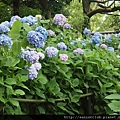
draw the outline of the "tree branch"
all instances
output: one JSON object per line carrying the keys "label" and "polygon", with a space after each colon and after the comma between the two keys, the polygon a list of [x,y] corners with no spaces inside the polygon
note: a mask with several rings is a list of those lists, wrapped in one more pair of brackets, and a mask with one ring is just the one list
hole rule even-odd
{"label": "tree branch", "polygon": [[100,3],[97,5],[101,7],[103,8],[107,8],[111,7],[114,3],[116,1],[114,1],[108,6],[103,5]]}
{"label": "tree branch", "polygon": [[120,6],[116,6],[118,7],[108,8],[103,8],[105,9],[101,8],[97,9],[89,12],[87,15],[88,17],[92,17],[94,15],[98,13],[104,13],[113,12],[119,10],[120,10]]}

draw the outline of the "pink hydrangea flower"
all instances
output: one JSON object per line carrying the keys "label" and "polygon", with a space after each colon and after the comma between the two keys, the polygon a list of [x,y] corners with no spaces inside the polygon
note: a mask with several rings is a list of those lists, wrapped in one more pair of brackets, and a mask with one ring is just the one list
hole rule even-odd
{"label": "pink hydrangea flower", "polygon": [[67,61],[68,59],[68,55],[66,54],[60,54],[59,56],[62,61]]}
{"label": "pink hydrangea flower", "polygon": [[107,49],[107,45],[103,44],[101,44],[101,48],[103,49]]}

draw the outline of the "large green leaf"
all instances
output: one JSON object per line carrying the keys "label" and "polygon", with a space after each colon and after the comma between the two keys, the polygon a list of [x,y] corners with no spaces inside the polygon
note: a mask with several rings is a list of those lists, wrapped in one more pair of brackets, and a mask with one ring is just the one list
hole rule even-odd
{"label": "large green leaf", "polygon": [[32,30],[30,26],[26,23],[23,23],[23,28],[28,32]]}
{"label": "large green leaf", "polygon": [[25,95],[25,92],[23,90],[19,89],[17,89],[17,91],[16,89],[14,93],[17,95]]}
{"label": "large green leaf", "polygon": [[9,101],[13,104],[12,105],[19,107],[17,106],[19,106],[19,102],[16,100],[11,98]]}
{"label": "large green leaf", "polygon": [[5,83],[9,84],[7,85],[12,85],[16,84],[16,79],[12,78],[7,78],[6,80],[5,78]]}
{"label": "large green leaf", "polygon": [[38,74],[38,79],[42,84],[46,84],[48,81],[47,77],[40,72]]}
{"label": "large green leaf", "polygon": [[18,20],[14,22],[12,26],[12,28],[9,33],[8,33],[10,37],[14,40],[18,39],[20,36],[20,32],[22,25],[22,23]]}
{"label": "large green leaf", "polygon": [[120,112],[120,101],[114,101],[108,104],[108,105],[111,109],[112,110],[115,112]]}
{"label": "large green leaf", "polygon": [[107,96],[106,95],[105,99],[120,99],[120,94],[112,94]]}

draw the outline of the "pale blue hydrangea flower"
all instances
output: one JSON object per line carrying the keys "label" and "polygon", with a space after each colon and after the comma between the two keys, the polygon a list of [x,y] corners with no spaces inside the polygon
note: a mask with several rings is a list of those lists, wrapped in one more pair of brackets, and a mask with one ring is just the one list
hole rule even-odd
{"label": "pale blue hydrangea flower", "polygon": [[83,55],[84,53],[84,51],[80,48],[78,48],[73,51],[75,54]]}
{"label": "pale blue hydrangea flower", "polygon": [[37,78],[38,73],[35,67],[33,66],[32,66],[28,68],[29,73],[28,74],[28,78],[31,80],[35,80],[33,79]]}
{"label": "pale blue hydrangea flower", "polygon": [[6,45],[11,46],[13,42],[12,41],[12,40],[8,35],[4,34],[0,34],[0,45],[8,46]]}
{"label": "pale blue hydrangea flower", "polygon": [[63,26],[66,21],[66,17],[62,14],[56,14],[53,19],[53,23],[59,26]]}
{"label": "pale blue hydrangea flower", "polygon": [[49,58],[53,58],[52,57],[57,55],[58,53],[58,49],[53,47],[47,47],[45,50],[46,53]]}
{"label": "pale blue hydrangea flower", "polygon": [[89,29],[85,28],[83,32],[85,34],[90,35],[91,33],[91,31]]}
{"label": "pale blue hydrangea flower", "polygon": [[111,36],[107,36],[104,40],[106,42],[107,42],[111,43],[112,41],[112,40]]}
{"label": "pale blue hydrangea flower", "polygon": [[28,23],[31,27],[37,20],[37,18],[32,16],[33,15],[28,15],[30,16],[26,16],[20,19],[21,22],[24,23]]}
{"label": "pale blue hydrangea flower", "polygon": [[118,35],[118,38],[120,38],[120,32]]}
{"label": "pale blue hydrangea flower", "polygon": [[66,22],[63,26],[64,29],[70,29],[71,27],[71,25],[67,23]]}
{"label": "pale blue hydrangea flower", "polygon": [[24,59],[26,59],[32,64],[38,62],[39,58],[39,56],[37,52],[36,51],[32,51],[26,50],[28,51],[24,51]]}
{"label": "pale blue hydrangea flower", "polygon": [[55,36],[55,32],[51,30],[47,30],[48,32],[48,36],[53,36],[51,37]]}
{"label": "pale blue hydrangea flower", "polygon": [[3,25],[4,25],[8,27],[9,29],[10,27],[10,22],[9,21],[5,21],[0,24]]}
{"label": "pale blue hydrangea flower", "polygon": [[6,26],[2,24],[0,24],[0,33],[5,33],[6,34],[10,31],[9,27]]}
{"label": "pale blue hydrangea flower", "polygon": [[61,50],[66,50],[67,48],[67,47],[64,42],[61,42],[57,44],[57,48],[59,48]]}
{"label": "pale blue hydrangea flower", "polygon": [[114,52],[114,48],[112,47],[108,47],[108,51]]}
{"label": "pale blue hydrangea flower", "polygon": [[41,63],[35,63],[30,66],[33,67],[38,71],[42,68]]}

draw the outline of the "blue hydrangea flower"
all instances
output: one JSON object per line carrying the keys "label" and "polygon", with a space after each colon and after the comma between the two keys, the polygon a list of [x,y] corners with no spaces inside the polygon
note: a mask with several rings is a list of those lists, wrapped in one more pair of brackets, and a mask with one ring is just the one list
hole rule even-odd
{"label": "blue hydrangea flower", "polygon": [[41,67],[41,63],[35,63],[30,66],[33,67],[38,71],[40,70],[42,66]]}
{"label": "blue hydrangea flower", "polygon": [[24,59],[26,59],[32,64],[38,62],[39,58],[39,56],[37,52],[36,51],[32,51],[26,50],[28,51],[24,51]]}
{"label": "blue hydrangea flower", "polygon": [[112,47],[108,47],[108,51],[114,52],[114,48]]}
{"label": "blue hydrangea flower", "polygon": [[75,54],[83,55],[84,53],[84,51],[80,48],[78,48],[73,51]]}
{"label": "blue hydrangea flower", "polygon": [[7,34],[10,30],[8,27],[2,24],[0,24],[0,33],[4,33]]}
{"label": "blue hydrangea flower", "polygon": [[53,58],[52,57],[57,55],[58,53],[58,49],[53,47],[47,47],[45,50],[46,53],[49,58]]}
{"label": "blue hydrangea flower", "polygon": [[94,36],[98,36],[101,40],[102,37],[102,34],[98,32],[96,32],[95,31]]}
{"label": "blue hydrangea flower", "polygon": [[32,45],[37,48],[43,48],[44,46],[44,42],[45,38],[44,37],[41,33],[34,31],[30,31],[29,33],[28,31],[27,38],[28,42]]}
{"label": "blue hydrangea flower", "polygon": [[81,43],[83,48],[84,47],[86,46],[86,43]]}
{"label": "blue hydrangea flower", "polygon": [[63,26],[64,29],[70,29],[71,27],[71,25],[67,23],[66,22]]}
{"label": "blue hydrangea flower", "polygon": [[4,25],[8,27],[9,29],[10,27],[10,23],[11,22],[5,21],[0,24],[3,25]]}
{"label": "blue hydrangea flower", "polygon": [[66,21],[66,17],[62,14],[56,14],[53,19],[53,23],[59,26],[63,26]]}
{"label": "blue hydrangea flower", "polygon": [[120,32],[118,35],[118,38],[120,38]]}
{"label": "blue hydrangea flower", "polygon": [[91,40],[89,40],[90,45],[92,45],[93,41]]}
{"label": "blue hydrangea flower", "polygon": [[28,15],[30,16],[26,16],[20,19],[21,22],[24,23],[28,23],[31,27],[37,20],[37,18],[32,16],[33,15]]}
{"label": "blue hydrangea flower", "polygon": [[83,32],[85,34],[90,35],[91,33],[91,31],[89,29],[85,28]]}
{"label": "blue hydrangea flower", "polygon": [[0,45],[8,46],[6,45],[11,46],[12,45],[12,41],[10,37],[8,35],[4,34],[0,34]]}
{"label": "blue hydrangea flower", "polygon": [[32,66],[28,68],[29,73],[28,74],[28,78],[31,80],[35,80],[33,79],[37,78],[38,73],[35,67],[33,66]]}
{"label": "blue hydrangea flower", "polygon": [[78,44],[78,41],[71,41],[70,43],[71,45]]}
{"label": "blue hydrangea flower", "polygon": [[51,30],[47,30],[48,32],[48,36],[55,36],[55,32]]}
{"label": "blue hydrangea flower", "polygon": [[57,44],[57,48],[59,48],[61,50],[66,50],[67,48],[67,47],[64,42],[61,42]]}
{"label": "blue hydrangea flower", "polygon": [[40,32],[44,37],[44,42],[46,40],[48,35],[48,31],[44,28],[41,26],[37,27],[35,30],[36,32]]}
{"label": "blue hydrangea flower", "polygon": [[94,36],[93,34],[92,39],[92,40],[95,44],[99,44],[101,41],[100,37],[98,36]]}
{"label": "blue hydrangea flower", "polygon": [[106,42],[107,42],[111,43],[112,41],[111,36],[107,36],[104,40]]}

